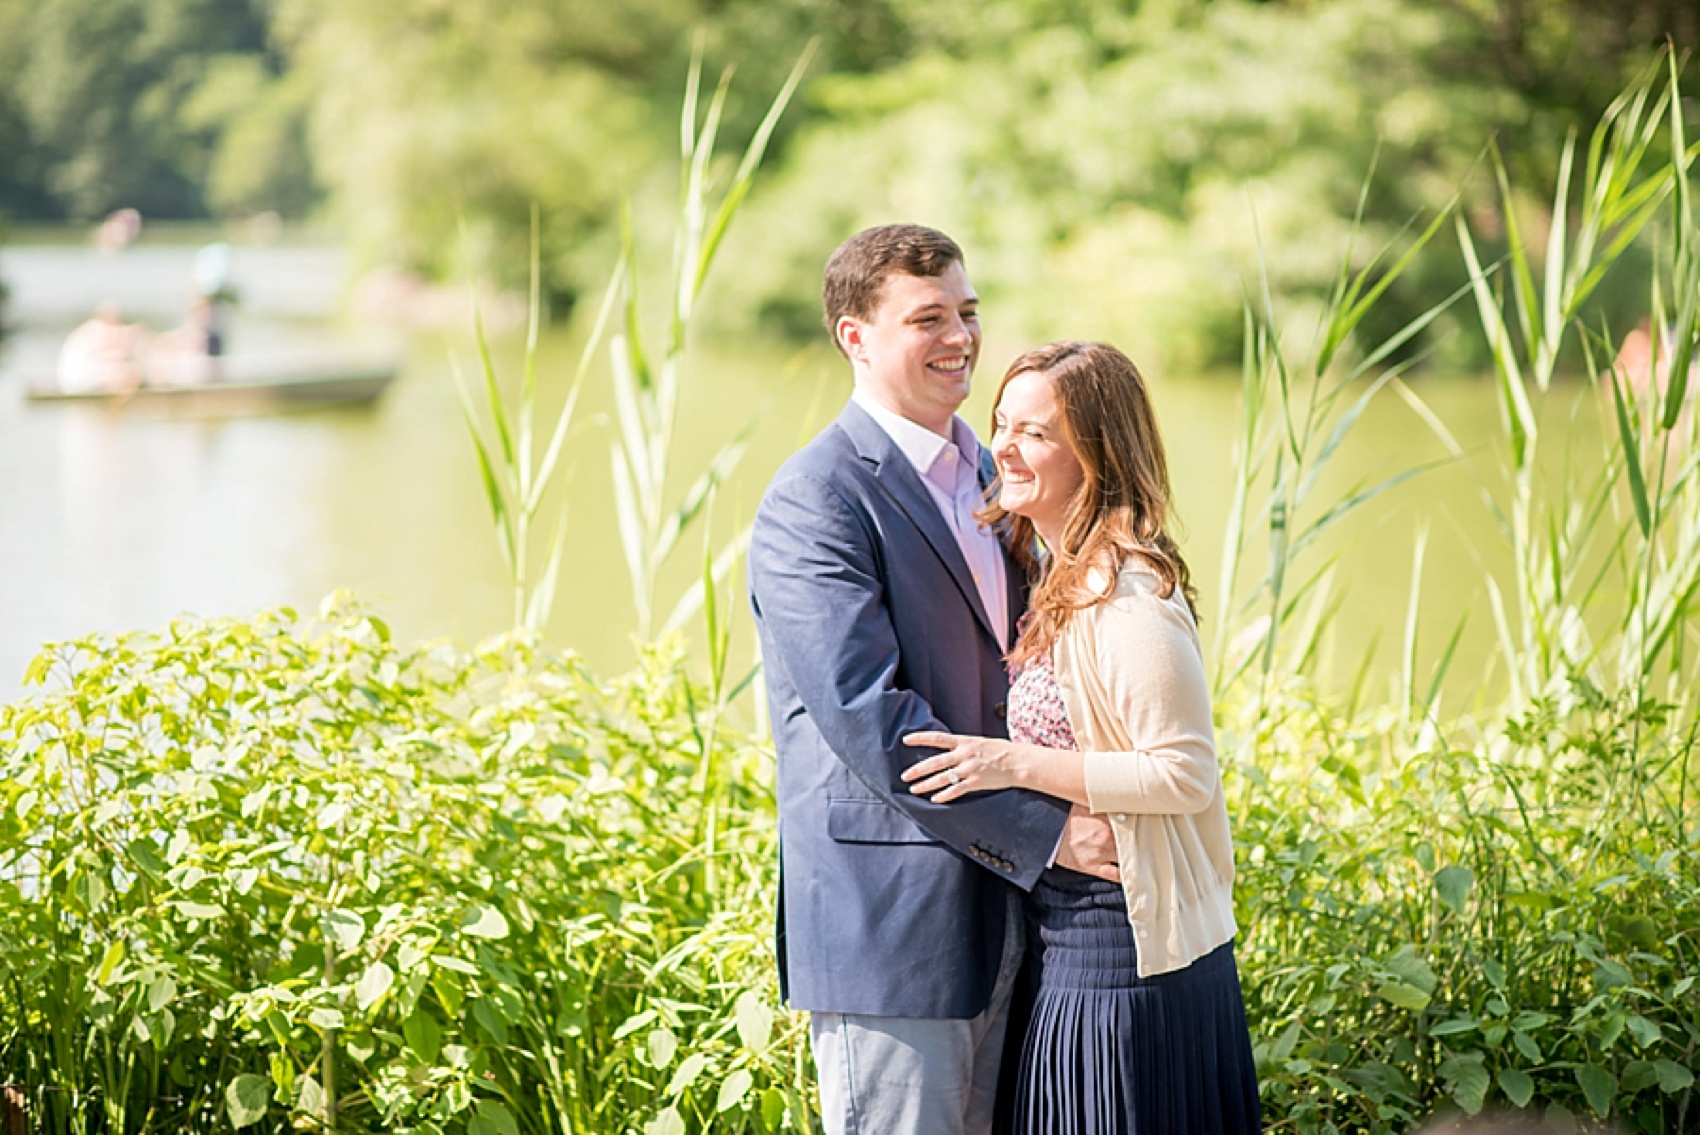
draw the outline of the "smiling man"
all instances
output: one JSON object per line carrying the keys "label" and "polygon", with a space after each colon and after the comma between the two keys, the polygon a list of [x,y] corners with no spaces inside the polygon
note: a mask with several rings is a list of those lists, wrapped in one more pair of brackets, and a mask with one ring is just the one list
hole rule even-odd
{"label": "smiling man", "polygon": [[912,224],[861,231],[839,248],[827,263],[823,292],[827,328],[853,369],[854,391],[838,419],[778,471],[757,513],[749,555],[751,595],[764,655],[777,754],[781,852],[778,953],[781,992],[794,1007],[808,1009],[828,1135],[978,1135],[989,1131],[1010,998],[1023,947],[1018,897],[1051,862],[1114,879],[1114,847],[1107,823],[1052,799],[1017,790],[979,794],[941,805],[911,794],[900,773],[929,752],[902,745],[905,734],[938,730],[1002,737],[1008,684],[1003,663],[1025,592],[999,539],[975,520],[992,474],[989,458],[956,410],[967,396],[981,341],[978,302],[958,246],[942,233]]}

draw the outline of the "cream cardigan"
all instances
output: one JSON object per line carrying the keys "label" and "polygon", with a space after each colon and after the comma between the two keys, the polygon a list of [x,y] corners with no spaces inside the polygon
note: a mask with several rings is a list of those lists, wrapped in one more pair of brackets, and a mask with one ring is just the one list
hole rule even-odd
{"label": "cream cardigan", "polygon": [[1124,564],[1108,599],[1074,615],[1057,638],[1053,655],[1057,679],[1075,738],[1084,755],[1085,786],[1091,811],[1110,814],[1141,977],[1180,970],[1236,934],[1232,905],[1233,849],[1214,744],[1208,688],[1197,627],[1180,593],[1161,598],[1161,580],[1137,555]]}

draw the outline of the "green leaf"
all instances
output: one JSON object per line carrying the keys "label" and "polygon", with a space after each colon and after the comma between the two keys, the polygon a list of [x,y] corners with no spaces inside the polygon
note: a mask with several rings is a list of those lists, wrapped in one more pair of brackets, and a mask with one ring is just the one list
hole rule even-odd
{"label": "green leaf", "polygon": [[1276,1039],[1270,1050],[1270,1057],[1276,1061],[1284,1061],[1292,1054],[1302,1036],[1302,1029],[1299,1021],[1292,1021]]}
{"label": "green leaf", "polygon": [[109,983],[125,955],[126,951],[126,945],[124,939],[119,939],[109,945],[104,954],[95,978],[97,984],[103,986]]}
{"label": "green leaf", "polygon": [[36,655],[28,665],[23,676],[22,684],[26,686],[33,686],[43,684],[50,672],[54,660],[51,654],[44,652]]}
{"label": "green leaf", "polygon": [[808,42],[748,145],[730,187],[709,229],[699,255],[692,287],[700,290],[717,250],[733,218],[750,188],[773,131],[796,90],[820,42],[818,36]]}
{"label": "green leaf", "polygon": [[1400,1008],[1415,1012],[1427,1007],[1431,999],[1430,994],[1412,985],[1398,981],[1389,981],[1383,983],[1376,993],[1380,998]]}
{"label": "green leaf", "polygon": [[645,1135],[685,1135],[686,1127],[681,1115],[676,1106],[671,1105],[664,1109],[644,1127]]}
{"label": "green leaf", "polygon": [[1514,1030],[1512,1036],[1514,1045],[1523,1056],[1533,1064],[1543,1063],[1543,1053],[1536,1040],[1522,1030]]}
{"label": "green leaf", "polygon": [[1665,1094],[1674,1095],[1685,1091],[1695,1083],[1694,1073],[1687,1068],[1667,1059],[1661,1059],[1653,1062],[1660,1088]]}
{"label": "green leaf", "polygon": [[739,1106],[747,1095],[753,1084],[753,1076],[747,1069],[737,1069],[722,1084],[717,1097],[716,1108],[717,1113],[723,1113]]}
{"label": "green leaf", "polygon": [[1450,1056],[1441,1065],[1439,1071],[1453,1099],[1469,1114],[1476,1115],[1484,1106],[1491,1079],[1478,1054],[1468,1056]]}
{"label": "green leaf", "polygon": [[481,1129],[493,1135],[518,1135],[518,1127],[516,1119],[507,1107],[499,1101],[488,1099],[481,1099],[477,1101],[475,1114],[469,1128],[470,1133],[474,1124],[482,1125]]}
{"label": "green leaf", "polygon": [[708,1065],[708,1058],[700,1052],[689,1055],[675,1071],[667,1087],[667,1094],[676,1095],[688,1088]]}
{"label": "green leaf", "polygon": [[780,1089],[771,1087],[761,1092],[760,1105],[761,1115],[764,1126],[771,1131],[778,1129],[785,1115],[787,1104],[785,1095]]}
{"label": "green leaf", "polygon": [[357,949],[366,932],[366,925],[360,913],[338,909],[332,909],[324,913],[321,920],[322,929],[328,941],[333,942],[347,953]]}
{"label": "green leaf", "polygon": [[166,865],[152,840],[144,836],[133,840],[126,849],[129,856],[144,872],[156,878],[162,877],[166,870]]}
{"label": "green leaf", "polygon": [[652,1022],[659,1016],[655,1009],[647,1009],[629,1018],[615,1030],[612,1039],[616,1041],[621,1040],[637,1031]]}
{"label": "green leaf", "polygon": [[759,1055],[769,1046],[774,1016],[773,1012],[762,997],[753,991],[747,990],[737,997],[735,1005],[735,1017],[737,1030],[741,1043],[753,1054]]}
{"label": "green leaf", "polygon": [[652,1030],[647,1036],[647,1051],[651,1067],[662,1069],[671,1064],[678,1047],[677,1037],[670,1029],[663,1027]]}
{"label": "green leaf", "polygon": [[533,481],[531,496],[522,503],[522,511],[528,515],[535,513],[551,481],[570,428],[579,395],[593,359],[598,353],[610,315],[620,295],[628,263],[622,256],[611,276],[590,333],[582,349],[568,393]]}
{"label": "green leaf", "polygon": [[1430,1028],[1429,1032],[1431,1036],[1445,1036],[1454,1035],[1471,1031],[1478,1027],[1478,1023],[1475,1018],[1467,1016],[1450,1019],[1439,1023]]}
{"label": "green leaf", "polygon": [[435,1063],[441,1050],[441,1030],[433,1016],[425,1009],[417,1009],[403,1024],[403,1035],[407,1046],[422,1064],[429,1065]]}
{"label": "green leaf", "polygon": [[1426,960],[1418,954],[1415,945],[1407,943],[1383,960],[1382,965],[1396,977],[1428,994],[1432,994],[1437,986],[1438,980],[1432,968]]}
{"label": "green leaf", "polygon": [[1619,1087],[1622,1094],[1634,1096],[1657,1082],[1657,1072],[1651,1061],[1637,1060],[1627,1064],[1621,1070]]}
{"label": "green leaf", "polygon": [[462,933],[481,938],[492,940],[504,939],[509,934],[509,925],[502,913],[491,906],[480,904],[469,909],[463,916],[460,923]]}
{"label": "green leaf", "polygon": [[398,962],[403,972],[412,973],[427,956],[419,947],[410,942],[403,942],[397,952]]}
{"label": "green leaf", "polygon": [[317,1118],[323,1118],[326,1108],[325,1093],[317,1078],[313,1076],[304,1076],[299,1081],[295,1108],[303,1114]]}
{"label": "green leaf", "polygon": [[266,1115],[270,1091],[270,1081],[265,1077],[252,1074],[237,1075],[227,1086],[224,1095],[227,1114],[235,1128],[242,1128],[257,1123]]}
{"label": "green leaf", "polygon": [[394,982],[394,971],[382,960],[371,963],[364,972],[356,984],[355,990],[357,1002],[362,1010],[367,1010],[387,994]]}
{"label": "green leaf", "polygon": [[508,1025],[494,1004],[488,999],[480,998],[473,1003],[473,1017],[487,1035],[499,1046],[506,1046],[508,1039]]}
{"label": "green leaf", "polygon": [[1578,1066],[1575,1073],[1576,1079],[1595,1114],[1602,1118],[1608,1118],[1617,1089],[1617,1077],[1607,1069],[1596,1064]]}
{"label": "green leaf", "polygon": [[509,511],[501,482],[495,470],[495,464],[481,433],[466,381],[456,361],[452,365],[456,389],[462,403],[463,415],[469,436],[473,443],[481,480],[504,562],[512,572],[516,568]]}
{"label": "green leaf", "polygon": [[1623,450],[1625,470],[1629,485],[1637,523],[1644,537],[1650,534],[1651,527],[1651,512],[1645,480],[1641,464],[1642,460],[1638,436],[1630,418],[1627,400],[1622,387],[1624,379],[1615,366],[1610,371],[1609,378],[1621,446]]}
{"label": "green leaf", "polygon": [[169,975],[161,975],[149,987],[147,1000],[149,1012],[157,1012],[171,1003],[177,992],[176,984]]}
{"label": "green leaf", "polygon": [[458,957],[437,954],[431,955],[431,961],[440,968],[471,976],[477,976],[479,972],[476,966]]}
{"label": "green leaf", "polygon": [[1663,1032],[1657,1023],[1639,1015],[1631,1015],[1627,1022],[1628,1030],[1642,1049],[1649,1048],[1663,1040]]}
{"label": "green leaf", "polygon": [[174,900],[169,904],[186,917],[198,920],[209,920],[222,917],[225,913],[222,907],[215,905],[186,900]]}
{"label": "green leaf", "polygon": [[568,498],[564,495],[544,563],[543,573],[532,589],[532,594],[527,604],[524,619],[524,628],[541,632],[548,619],[557,589],[560,571],[566,547],[567,515]]}
{"label": "green leaf", "polygon": [[1474,874],[1467,868],[1457,865],[1449,865],[1436,873],[1433,878],[1435,888],[1444,904],[1456,913],[1462,915],[1470,892],[1474,884]]}
{"label": "green leaf", "polygon": [[1497,1076],[1498,1084],[1508,1100],[1518,1108],[1526,1107],[1532,1098],[1534,1087],[1533,1078],[1521,1070],[1507,1068],[1500,1071]]}
{"label": "green leaf", "polygon": [[320,1007],[311,1011],[308,1016],[309,1023],[320,1029],[328,1031],[342,1029],[345,1024],[344,1016],[340,1010],[328,1007]]}

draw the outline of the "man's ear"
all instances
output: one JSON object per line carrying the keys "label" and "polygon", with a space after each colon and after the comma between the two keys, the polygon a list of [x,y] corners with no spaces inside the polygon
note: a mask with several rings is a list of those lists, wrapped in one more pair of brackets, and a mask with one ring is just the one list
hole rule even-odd
{"label": "man's ear", "polygon": [[834,329],[835,337],[843,353],[853,361],[862,361],[865,356],[862,334],[862,326],[855,318],[847,315],[839,317]]}

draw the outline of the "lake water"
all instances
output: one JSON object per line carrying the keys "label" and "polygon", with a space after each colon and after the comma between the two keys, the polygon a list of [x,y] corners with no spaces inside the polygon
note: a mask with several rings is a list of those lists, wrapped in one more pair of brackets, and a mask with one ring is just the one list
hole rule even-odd
{"label": "lake water", "polygon": [[[350,588],[370,602],[404,641],[446,636],[474,641],[507,625],[512,603],[453,388],[451,359],[475,370],[473,348],[464,329],[389,337],[406,355],[403,373],[374,407],[222,420],[180,419],[82,407],[27,404],[22,397],[29,375],[48,370],[66,332],[104,298],[160,329],[180,320],[194,247],[144,244],[109,257],[72,243],[0,248],[0,274],[11,286],[14,335],[0,347],[0,698],[15,696],[23,669],[42,643],[94,632],[159,627],[181,612],[220,616],[284,603],[308,611],[335,588]],[[1491,645],[1481,572],[1501,558],[1490,514],[1477,492],[1485,455],[1476,463],[1427,475],[1391,493],[1322,551],[1343,555],[1336,582],[1348,592],[1333,644],[1333,667],[1346,674],[1380,634],[1380,672],[1392,672],[1409,592],[1412,533],[1430,529],[1423,636],[1436,651],[1461,610],[1477,609],[1459,665],[1480,665]],[[674,485],[682,487],[759,408],[751,450],[715,505],[715,527],[721,539],[749,517],[776,464],[835,415],[849,388],[843,365],[825,343],[803,350],[778,342],[705,349],[694,356],[681,407]],[[605,364],[594,368],[570,446],[569,554],[548,636],[609,673],[631,661],[633,611],[609,490],[610,397]],[[1224,617],[1217,594],[1223,530],[1232,490],[1232,447],[1238,424],[1238,382],[1233,376],[1149,375],[1169,443],[1186,544],[1210,621]],[[232,336],[239,354],[357,338],[344,316],[348,261],[335,246],[238,247],[235,277],[244,298]],[[1318,494],[1323,498],[1437,456],[1442,450],[1406,406],[1386,397],[1366,417]],[[1485,447],[1498,429],[1492,389],[1485,381],[1427,379],[1418,387],[1466,447]],[[991,336],[984,351],[979,388],[964,413],[980,429],[1000,366],[1023,345]],[[566,331],[545,337],[542,380],[557,398],[576,361],[577,340]],[[701,536],[687,538],[661,588],[663,609],[701,568]],[[512,335],[498,342],[499,366],[516,375],[519,344]],[[737,663],[752,657],[746,609],[739,600]]]}

